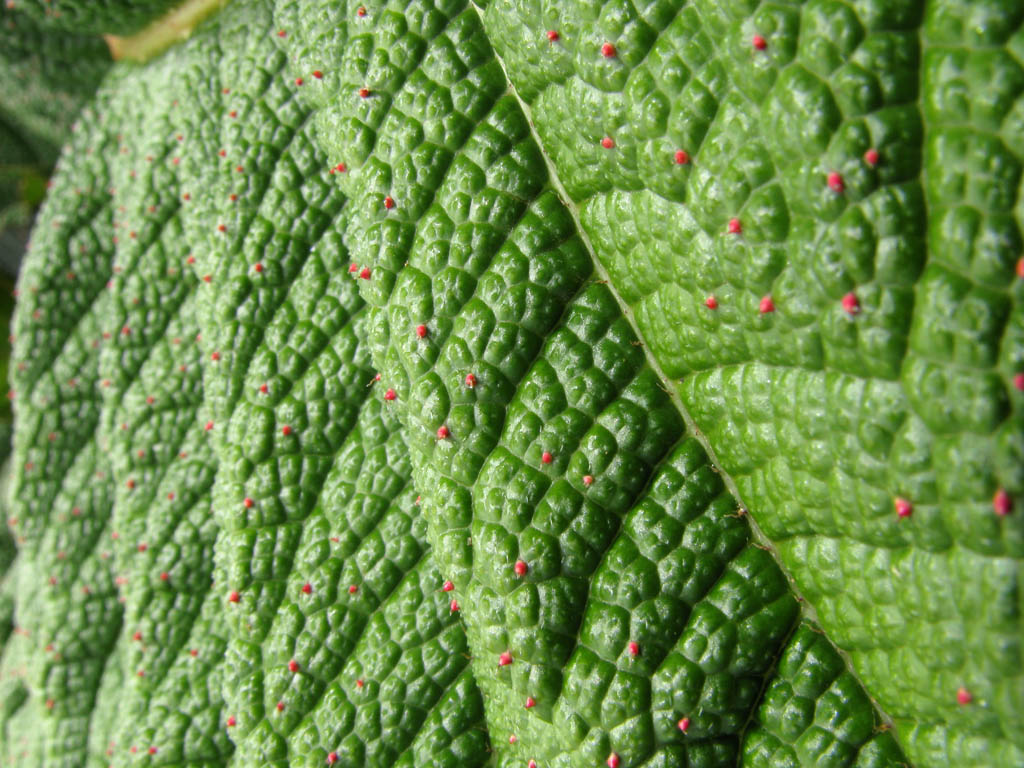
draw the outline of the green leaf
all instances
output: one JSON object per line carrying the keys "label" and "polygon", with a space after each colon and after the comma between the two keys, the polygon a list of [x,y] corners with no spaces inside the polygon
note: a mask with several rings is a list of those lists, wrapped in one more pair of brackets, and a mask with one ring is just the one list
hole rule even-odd
{"label": "green leaf", "polygon": [[[555,13],[529,0],[499,0],[488,6],[486,26],[600,262],[673,389],[829,635],[896,726],[896,734],[916,764],[1019,764],[1024,758],[1021,616],[1017,594],[1024,538],[1019,503],[1002,515],[997,495],[1024,495],[1024,402],[1014,380],[1023,363],[1020,258],[1024,11],[1001,2],[867,0],[846,5],[820,2],[761,7],[700,1],[684,6],[562,3]],[[896,511],[905,500],[913,510],[905,520]],[[610,59],[598,51],[605,41],[616,48]],[[561,32],[556,45],[547,40],[548,28]]]}
{"label": "green leaf", "polygon": [[[960,375],[996,364],[1010,387],[1017,348],[1001,247],[1012,248],[1015,167],[1007,150],[968,196],[962,183],[922,181],[923,112],[961,106],[916,101],[921,70],[947,77],[952,65],[920,63],[916,12],[895,6],[811,4],[747,12],[716,4],[539,8],[510,2],[371,5],[264,0],[230,5],[189,39],[144,66],[115,65],[63,156],[19,282],[12,387],[17,419],[10,514],[20,553],[3,581],[12,631],[0,658],[0,753],[10,765],[364,766],[892,766],[966,761],[1015,760],[1017,515],[993,519],[991,478],[1013,493],[1018,424],[1010,407],[936,393],[919,412],[903,405],[942,377],[918,372],[915,356]],[[928,254],[945,246],[928,219],[989,210],[1004,213],[976,257],[929,282]],[[997,52],[995,93],[977,95],[977,117],[992,131],[1021,90]],[[958,5],[927,12],[932,37],[953,36]],[[941,300],[964,304],[947,324],[914,315]],[[970,519],[938,502],[977,487]],[[906,648],[950,673],[904,665]],[[913,515],[897,521],[891,496],[911,499]],[[928,691],[974,670],[939,701]],[[925,592],[939,578],[964,580],[940,593]]]}

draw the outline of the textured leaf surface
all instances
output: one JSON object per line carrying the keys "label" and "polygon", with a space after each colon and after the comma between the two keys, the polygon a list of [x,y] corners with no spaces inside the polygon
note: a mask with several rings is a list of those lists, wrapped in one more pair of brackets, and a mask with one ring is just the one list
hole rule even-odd
{"label": "textured leaf surface", "polygon": [[[959,375],[980,365],[961,338],[996,310],[1007,276],[973,274],[1013,245],[1016,170],[988,169],[1013,194],[954,195],[955,180],[935,189],[918,146],[935,105],[918,106],[918,74],[928,70],[917,27],[944,41],[956,31],[956,9],[812,3],[748,10],[713,3],[544,7],[415,3],[235,2],[193,38],[145,67],[116,66],[63,159],[20,286],[13,387],[19,415],[12,513],[22,549],[3,586],[15,615],[0,664],[2,758],[15,765],[527,766],[903,766],[899,738],[919,764],[1016,759],[1017,579],[1019,514],[994,521],[992,477],[1012,493],[1018,432],[1011,407],[937,394],[921,406],[915,356],[950,367],[933,345],[938,319],[914,315],[950,293],[921,297],[942,205],[1002,223],[973,261],[942,273],[985,288],[944,332]],[[1012,301],[986,333],[1007,357],[1003,386],[1012,386]],[[978,106],[1013,117],[1012,98],[990,94]],[[1011,67],[994,46],[1004,91],[1016,94]],[[857,679],[897,718],[892,732]],[[895,520],[894,495],[912,502],[910,519]],[[979,467],[966,477],[947,462],[967,456]],[[805,617],[778,557],[810,604]],[[768,538],[750,530],[746,505]],[[972,498],[967,512],[942,500]]]}
{"label": "textured leaf surface", "polygon": [[[1024,10],[1008,3],[888,2],[758,4],[546,4],[501,0],[488,6],[488,28],[610,280],[676,391],[832,639],[849,653],[859,676],[897,724],[897,734],[919,764],[1017,764],[1024,760],[1019,583],[1024,524],[1019,508],[1000,515],[999,492],[1018,499],[1024,490],[1020,391],[1012,382],[1022,363],[1019,260]],[[973,700],[958,704],[961,687]]]}
{"label": "textured leaf surface", "polygon": [[6,5],[32,18],[40,25],[90,34],[131,34],[182,2],[182,0],[12,0]]}

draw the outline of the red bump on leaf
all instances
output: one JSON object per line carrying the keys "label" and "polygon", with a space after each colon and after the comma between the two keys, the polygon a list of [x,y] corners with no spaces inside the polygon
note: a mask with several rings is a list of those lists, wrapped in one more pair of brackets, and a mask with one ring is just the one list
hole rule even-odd
{"label": "red bump on leaf", "polygon": [[349,273],[353,273],[353,274],[358,272],[358,266],[356,263],[352,263],[349,267]]}
{"label": "red bump on leaf", "polygon": [[860,311],[860,306],[858,298],[854,292],[849,292],[842,298],[841,303],[843,308],[849,315],[857,315]]}
{"label": "red bump on leaf", "polygon": [[906,518],[911,516],[913,512],[913,506],[909,501],[901,497],[896,497],[894,500],[894,506],[897,516],[901,519]]}
{"label": "red bump on leaf", "polygon": [[295,82],[296,86],[301,86],[305,83],[302,77],[296,77]]}
{"label": "red bump on leaf", "polygon": [[216,362],[220,360],[220,353],[217,351],[215,351],[211,353],[210,357],[212,361]]}
{"label": "red bump on leaf", "polygon": [[358,90],[358,94],[361,98],[366,99],[371,95],[371,91],[365,87],[363,87]]}
{"label": "red bump on leaf", "polygon": [[973,701],[973,696],[966,688],[961,686],[958,690],[956,696],[958,704],[962,706],[969,704]]}
{"label": "red bump on leaf", "polygon": [[611,137],[607,136],[602,138],[600,143],[603,148],[608,149],[614,148],[615,144],[614,140]]}
{"label": "red bump on leaf", "polygon": [[1019,390],[1024,391],[1024,373],[1019,373],[1013,376],[1013,384],[1015,388]]}
{"label": "red bump on leaf", "polygon": [[212,421],[208,421],[205,425],[205,427],[204,427],[206,431],[210,431],[212,430],[214,426],[214,422]]}
{"label": "red bump on leaf", "polygon": [[538,768],[538,764],[537,764],[536,760],[532,759],[530,760],[529,760],[527,764],[527,768]]}
{"label": "red bump on leaf", "polygon": [[308,595],[312,593],[312,587],[310,583],[305,583],[301,588],[302,593]]}
{"label": "red bump on leaf", "polygon": [[829,188],[835,193],[840,194],[844,192],[845,186],[842,176],[837,171],[832,171],[827,176],[827,183]]}
{"label": "red bump on leaf", "polygon": [[775,311],[775,307],[773,299],[771,295],[765,295],[760,301],[759,306],[759,310],[761,314],[771,313]]}
{"label": "red bump on leaf", "polygon": [[475,387],[477,380],[476,376],[472,373],[468,373],[465,378],[464,382],[466,387],[471,389]]}
{"label": "red bump on leaf", "polygon": [[147,551],[148,547],[149,546],[145,543],[141,543],[137,545],[137,548],[138,552],[143,553]]}
{"label": "red bump on leaf", "polygon": [[681,732],[686,733],[690,726],[690,719],[687,717],[682,717],[678,722],[678,727]]}
{"label": "red bump on leaf", "polygon": [[609,768],[620,768],[620,759],[617,753],[611,753],[607,759],[606,763]]}
{"label": "red bump on leaf", "polygon": [[233,716],[229,716],[226,721],[226,726],[230,728],[230,727],[234,727],[237,723],[236,718]]}
{"label": "red bump on leaf", "polygon": [[337,753],[332,751],[328,754],[326,759],[328,764],[332,765],[336,763],[338,759]]}
{"label": "red bump on leaf", "polygon": [[428,330],[426,326],[421,324],[416,327],[415,332],[418,338],[424,338],[428,335]]}
{"label": "red bump on leaf", "polygon": [[542,453],[541,459],[542,463],[547,464],[551,464],[553,459],[552,453],[546,451]]}
{"label": "red bump on leaf", "polygon": [[355,682],[356,686],[358,689],[362,689],[364,686],[364,681],[361,679],[357,679]]}
{"label": "red bump on leaf", "polygon": [[442,591],[446,592],[450,592],[454,590],[454,585],[452,581],[446,580],[442,587]]}
{"label": "red bump on leaf", "polygon": [[504,652],[499,655],[498,666],[501,667],[511,665],[513,662],[512,654],[508,652]]}
{"label": "red bump on leaf", "polygon": [[267,383],[263,383],[262,385],[261,383],[259,390],[261,394],[267,394],[269,390],[268,384]]}
{"label": "red bump on leaf", "polygon": [[278,37],[284,38],[287,34],[285,30],[283,29],[282,29],[277,32]]}
{"label": "red bump on leaf", "polygon": [[262,263],[258,262],[254,264],[253,268],[256,273],[262,273],[263,269],[263,267]]}
{"label": "red bump on leaf", "polygon": [[371,276],[371,271],[368,267],[364,267],[361,271],[359,275],[360,279],[369,280]]}
{"label": "red bump on leaf", "polygon": [[687,152],[681,149],[675,152],[674,157],[675,164],[682,165],[689,163],[689,156]]}
{"label": "red bump on leaf", "polygon": [[554,30],[548,30],[546,34],[547,38],[550,42],[555,42],[559,40],[560,36],[558,31]]}
{"label": "red bump on leaf", "polygon": [[391,196],[386,196],[383,203],[385,208],[389,210],[395,206],[395,202]]}
{"label": "red bump on leaf", "polygon": [[877,166],[880,158],[878,150],[874,148],[870,148],[864,152],[864,161],[872,167]]}
{"label": "red bump on leaf", "polygon": [[254,505],[254,501],[251,497],[246,497],[243,502],[243,505],[247,508],[252,508]]}
{"label": "red bump on leaf", "polygon": [[397,395],[393,388],[388,388],[384,394],[384,399],[387,401],[394,401]]}
{"label": "red bump on leaf", "polygon": [[528,570],[528,566],[526,562],[522,560],[517,560],[513,567],[516,576],[521,577],[525,576]]}
{"label": "red bump on leaf", "polygon": [[640,655],[640,647],[638,643],[634,641],[630,641],[628,644],[628,652],[632,657],[636,657]]}
{"label": "red bump on leaf", "polygon": [[735,217],[730,219],[727,226],[727,230],[729,234],[740,234],[742,231],[742,225],[740,219]]}
{"label": "red bump on leaf", "polygon": [[285,705],[283,701],[278,701],[276,704],[276,708],[279,713],[285,709]]}
{"label": "red bump on leaf", "polygon": [[356,594],[358,590],[358,586],[354,584],[353,584],[349,586],[348,590],[350,594]]}
{"label": "red bump on leaf", "polygon": [[364,6],[360,6],[357,10],[357,16],[361,17],[365,17],[367,15],[367,11],[365,7]]}
{"label": "red bump on leaf", "polygon": [[437,436],[439,440],[447,439],[450,435],[450,431],[446,425],[441,425],[437,430]]}
{"label": "red bump on leaf", "polygon": [[460,607],[457,601],[458,600],[453,599],[450,604],[450,610],[451,612],[455,612],[459,611]]}
{"label": "red bump on leaf", "polygon": [[147,751],[149,755],[153,755],[157,754],[158,750],[158,748],[154,746],[150,746]]}
{"label": "red bump on leaf", "polygon": [[288,666],[289,671],[293,673],[298,673],[300,666],[298,662],[293,659],[289,661]]}
{"label": "red bump on leaf", "polygon": [[1012,511],[1012,500],[1005,489],[999,488],[994,496],[992,503],[995,514],[1001,517],[1009,515]]}
{"label": "red bump on leaf", "polygon": [[286,425],[282,426],[282,435],[287,436],[288,436],[292,433],[292,429],[289,425]]}
{"label": "red bump on leaf", "polygon": [[1018,260],[1016,267],[1016,273],[1019,278],[1024,278],[1024,256]]}
{"label": "red bump on leaf", "polygon": [[527,710],[532,708],[537,704],[533,697],[527,697],[526,702],[525,700],[524,706]]}
{"label": "red bump on leaf", "polygon": [[322,71],[318,70],[315,70],[312,72],[312,76],[317,79],[322,79],[323,75]]}
{"label": "red bump on leaf", "polygon": [[707,308],[712,310],[717,309],[718,305],[718,301],[714,295],[709,295],[705,300],[704,304]]}
{"label": "red bump on leaf", "polygon": [[508,738],[508,740],[509,744],[513,744],[517,743],[518,740],[516,735],[514,734],[510,734]]}
{"label": "red bump on leaf", "polygon": [[615,46],[609,42],[605,42],[601,47],[601,54],[606,58],[612,58],[616,56],[617,52]]}
{"label": "red bump on leaf", "polygon": [[231,591],[228,598],[229,602],[234,603],[238,603],[240,600],[240,596],[239,592],[235,591]]}
{"label": "red bump on leaf", "polygon": [[594,477],[591,475],[583,475],[582,481],[585,487],[590,487],[594,481]]}
{"label": "red bump on leaf", "polygon": [[767,46],[767,42],[765,38],[761,35],[754,35],[752,38],[752,46],[757,50],[765,50]]}

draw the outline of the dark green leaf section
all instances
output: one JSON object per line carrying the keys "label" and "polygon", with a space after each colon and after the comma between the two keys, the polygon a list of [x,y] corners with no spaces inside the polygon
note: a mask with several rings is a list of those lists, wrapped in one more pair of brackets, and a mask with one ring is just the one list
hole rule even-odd
{"label": "dark green leaf section", "polygon": [[814,625],[805,622],[801,624],[787,645],[757,713],[757,725],[748,732],[744,744],[743,765],[752,768],[801,768],[805,766],[849,765],[858,768],[886,768],[907,765],[891,731],[877,717],[865,692],[827,638]]}
{"label": "dark green leaf section", "polygon": [[183,2],[183,0],[13,0],[8,6],[31,18],[42,27],[48,27],[95,35],[108,34],[131,34]]}
{"label": "dark green leaf section", "polygon": [[1024,492],[1024,423],[1016,377],[1024,362],[1017,262],[1020,257],[1024,12],[1014,4],[869,0],[749,6],[714,2],[595,4],[504,0],[488,5],[487,27],[611,283],[680,398],[833,641],[847,652],[870,693],[896,721],[896,736],[919,765],[1024,763],[1019,589],[1024,523],[1017,501]]}
{"label": "dark green leaf section", "polygon": [[[23,2],[0,5],[0,82],[4,83],[0,95],[0,122],[27,151],[29,164],[46,171],[52,166],[62,145],[67,141],[73,122],[82,108],[89,102],[110,66],[110,56],[103,40],[74,26],[67,31],[49,29],[30,14]],[[6,163],[11,148],[11,142],[5,141],[0,153]]]}

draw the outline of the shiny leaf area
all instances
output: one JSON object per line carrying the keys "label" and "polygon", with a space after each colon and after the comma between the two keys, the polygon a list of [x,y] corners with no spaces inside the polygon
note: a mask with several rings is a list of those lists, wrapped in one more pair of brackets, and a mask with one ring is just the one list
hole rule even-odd
{"label": "shiny leaf area", "polygon": [[[0,595],[11,631],[0,660],[0,759],[11,765],[366,766],[892,766],[906,764],[897,739],[924,765],[985,749],[1014,761],[1014,609],[1009,596],[1016,515],[999,518],[1002,545],[964,578],[995,599],[902,594],[899,567],[845,552],[942,516],[920,507],[868,537],[846,529],[867,524],[873,440],[927,465],[938,446],[898,438],[897,408],[848,351],[838,364],[822,338],[850,332],[847,316],[818,318],[809,287],[804,324],[787,323],[786,291],[752,300],[743,277],[798,287],[830,253],[831,279],[842,280],[844,252],[824,248],[854,190],[853,176],[812,189],[806,169],[815,105],[790,87],[791,106],[768,115],[778,71],[743,79],[753,54],[727,52],[755,21],[718,5],[528,7],[267,1],[234,3],[192,38],[144,67],[115,67],[64,153],[20,280],[12,380],[17,423],[9,521],[20,548]],[[930,710],[925,689],[882,707],[897,718],[892,731],[867,696],[921,683],[917,666],[952,660],[990,620],[1000,641],[969,665],[1004,701],[967,679]],[[902,244],[897,191],[857,215],[911,304],[924,245]],[[802,36],[844,29],[798,23],[826,5],[769,13],[791,70]],[[899,362],[898,323],[886,314],[864,333],[861,357]],[[972,551],[900,541],[887,557],[971,557]],[[685,285],[721,277],[718,307],[687,303]],[[879,83],[911,103],[919,62],[914,77]],[[869,79],[893,68],[878,53],[857,65]],[[865,28],[901,28],[865,4]],[[786,143],[791,169],[765,147],[767,133]],[[833,56],[834,70],[855,59],[859,37]],[[694,145],[655,169],[661,146]],[[1001,438],[973,437],[1013,449],[1011,415]],[[868,657],[849,637],[852,631],[881,647]],[[918,135],[900,121],[888,130],[909,144]],[[929,626],[930,606],[945,607],[942,632]],[[879,313],[860,293],[857,323]],[[706,309],[733,326],[693,321]],[[779,559],[810,603],[804,612]],[[961,609],[989,612],[970,628]],[[769,537],[752,532],[746,506]],[[930,641],[919,661],[904,654]],[[830,641],[851,652],[852,669]],[[775,55],[764,39],[752,51]]]}

